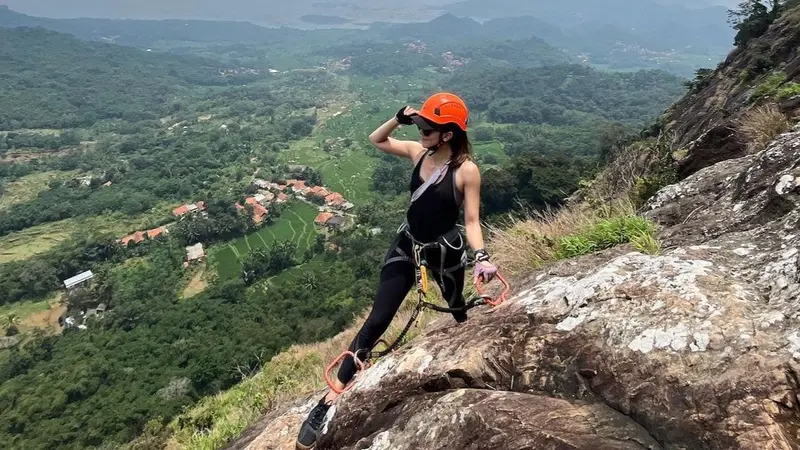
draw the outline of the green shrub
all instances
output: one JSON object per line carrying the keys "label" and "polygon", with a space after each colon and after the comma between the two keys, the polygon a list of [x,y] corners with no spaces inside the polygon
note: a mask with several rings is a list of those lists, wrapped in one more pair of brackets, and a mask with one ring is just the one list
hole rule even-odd
{"label": "green shrub", "polygon": [[800,83],[790,82],[782,87],[778,89],[775,95],[778,100],[785,100],[792,97],[796,95],[800,95]]}
{"label": "green shrub", "polygon": [[786,79],[785,73],[781,72],[776,72],[766,77],[759,85],[750,99],[754,101],[762,97],[775,95],[779,87]]}
{"label": "green shrub", "polygon": [[640,216],[631,215],[600,221],[590,228],[580,233],[557,239],[555,256],[559,259],[570,258],[613,247],[628,242],[634,242],[637,248],[651,250],[658,247],[654,237],[655,225],[647,219]]}

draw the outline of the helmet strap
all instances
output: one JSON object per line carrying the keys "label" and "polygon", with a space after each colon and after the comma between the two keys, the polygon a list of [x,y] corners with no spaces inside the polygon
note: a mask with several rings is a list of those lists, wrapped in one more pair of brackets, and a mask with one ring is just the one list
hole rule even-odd
{"label": "helmet strap", "polygon": [[445,141],[442,138],[442,137],[440,132],[439,141],[436,145],[427,148],[428,151],[427,156],[430,156],[434,154],[437,150],[441,148]]}

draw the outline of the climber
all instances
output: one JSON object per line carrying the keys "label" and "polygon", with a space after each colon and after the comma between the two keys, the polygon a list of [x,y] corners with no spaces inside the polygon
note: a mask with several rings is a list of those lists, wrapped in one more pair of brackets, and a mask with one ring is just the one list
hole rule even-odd
{"label": "climber", "polygon": [[[411,199],[405,220],[385,257],[372,310],[349,346],[350,352],[369,351],[387,329],[405,297],[417,280],[415,258],[424,259],[450,308],[464,307],[465,301],[462,293],[466,268],[466,249],[465,240],[457,226],[460,208],[464,206],[466,241],[475,253],[474,279],[489,282],[497,273],[497,269],[489,260],[489,254],[483,247],[483,239],[479,221],[480,188],[481,182],[478,166],[472,161],[471,148],[467,134],[468,110],[462,99],[452,93],[437,93],[427,99],[418,111],[406,105],[370,135],[370,141],[381,151],[407,159],[415,165],[410,182]],[[302,425],[296,443],[298,449],[305,450],[313,448],[327,411],[338,395],[335,390],[330,390],[316,405]],[[353,357],[347,357],[342,363],[334,382],[340,393],[357,372]],[[398,140],[389,136],[400,125],[416,125],[420,133],[419,142]],[[466,311],[451,311],[454,318],[459,324],[467,319]],[[413,253],[422,243],[429,244],[419,253]]]}

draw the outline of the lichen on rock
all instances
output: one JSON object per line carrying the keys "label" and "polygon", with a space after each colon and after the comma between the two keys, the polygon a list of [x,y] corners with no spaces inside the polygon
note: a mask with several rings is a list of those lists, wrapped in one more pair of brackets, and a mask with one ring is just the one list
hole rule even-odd
{"label": "lichen on rock", "polygon": [[[359,375],[352,389],[337,400],[317,449],[492,449],[496,448],[579,449],[800,449],[800,237],[800,128],[781,135],[761,152],[747,155],[728,127],[729,120],[711,107],[708,92],[731,90],[731,105],[744,106],[745,90],[721,75],[706,92],[678,103],[668,119],[680,135],[677,144],[689,152],[680,162],[681,181],[660,190],[642,208],[643,214],[660,224],[661,255],[647,255],[621,247],[554,264],[527,275],[524,281],[515,284],[515,294],[499,307],[473,309],[467,322],[456,325],[446,316],[412,341]],[[286,423],[299,424],[297,409],[268,417],[254,429],[274,436]],[[795,30],[780,21],[765,37],[794,43]],[[747,63],[741,54],[727,63],[722,73]]]}

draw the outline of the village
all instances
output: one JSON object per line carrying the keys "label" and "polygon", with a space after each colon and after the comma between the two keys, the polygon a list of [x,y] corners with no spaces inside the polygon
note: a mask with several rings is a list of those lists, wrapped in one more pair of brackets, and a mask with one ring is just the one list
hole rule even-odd
{"label": "village", "polygon": [[[346,230],[355,224],[355,217],[351,212],[355,205],[345,199],[342,194],[331,190],[323,186],[308,186],[307,181],[293,178],[278,183],[256,178],[252,181],[257,192],[245,198],[245,206],[238,202],[234,206],[240,211],[245,211],[248,204],[252,209],[252,220],[255,225],[263,225],[273,206],[283,204],[293,199],[315,205],[319,212],[314,221],[317,231],[326,235],[333,232]],[[136,245],[148,240],[153,240],[169,234],[170,228],[180,220],[195,214],[207,215],[207,205],[203,200],[191,203],[185,203],[172,209],[171,214],[175,220],[167,224],[147,230],[140,230],[122,237],[117,241],[124,246]],[[94,317],[101,318],[106,309],[106,305],[102,303],[95,308],[90,308],[79,312],[77,316],[64,314],[59,320],[60,325],[66,328],[86,329],[86,321]],[[72,294],[89,285],[94,276],[93,271],[85,271],[63,281],[68,295]],[[207,254],[201,241],[185,247],[186,253],[183,265],[186,269],[193,263],[203,261]]]}
{"label": "village", "polygon": [[[324,186],[308,186],[306,180],[288,179],[281,183],[271,182],[261,179],[254,179],[253,184],[257,189],[256,193],[245,198],[245,206],[237,202],[234,207],[243,212],[246,204],[253,208],[252,219],[254,224],[259,225],[263,224],[273,205],[287,203],[291,198],[315,205],[318,209],[319,213],[313,222],[321,232],[337,231],[345,230],[354,224],[354,216],[349,213],[354,207],[353,203],[347,201],[342,194],[328,189]],[[169,233],[170,228],[175,222],[148,230],[138,231],[120,238],[118,242],[125,246],[142,243],[145,239],[154,239]],[[182,204],[172,210],[172,215],[179,220],[191,214],[207,214],[207,207],[204,201]],[[186,247],[187,256],[183,266],[187,267],[192,262],[201,260],[206,256],[201,242]]]}
{"label": "village", "polygon": [[[257,192],[245,198],[245,204],[252,207],[252,222],[257,225],[262,225],[269,214],[270,208],[287,202],[293,199],[315,205],[319,213],[314,220],[317,231],[326,235],[333,232],[345,230],[354,225],[355,217],[351,212],[355,205],[347,201],[342,194],[332,191],[324,186],[308,186],[306,180],[288,179],[281,183],[277,183],[255,178],[253,182]],[[207,205],[203,200],[192,203],[185,203],[171,210],[175,221],[149,230],[140,230],[122,237],[116,241],[125,246],[136,245],[148,240],[152,240],[169,234],[170,228],[180,220],[195,214],[207,215]],[[64,314],[59,320],[59,324],[65,328],[86,329],[86,322],[92,318],[102,318],[107,306],[102,303],[94,307],[70,315]],[[88,286],[94,277],[91,269],[64,280],[64,286],[69,296]],[[206,253],[202,243],[198,242],[186,247],[186,255],[183,265],[186,269],[193,263],[205,260]],[[238,202],[235,205],[238,210],[245,211],[246,207]]]}

